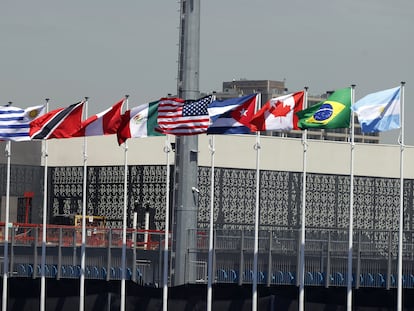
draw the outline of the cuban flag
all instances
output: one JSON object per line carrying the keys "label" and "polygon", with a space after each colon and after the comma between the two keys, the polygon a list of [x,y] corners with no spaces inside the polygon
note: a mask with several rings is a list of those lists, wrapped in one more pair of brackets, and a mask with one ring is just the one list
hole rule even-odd
{"label": "cuban flag", "polygon": [[250,123],[255,113],[257,102],[257,93],[245,96],[223,100],[216,100],[211,103],[208,108],[208,112],[210,117],[211,123],[207,130],[207,134],[246,134],[251,133],[254,128]]}

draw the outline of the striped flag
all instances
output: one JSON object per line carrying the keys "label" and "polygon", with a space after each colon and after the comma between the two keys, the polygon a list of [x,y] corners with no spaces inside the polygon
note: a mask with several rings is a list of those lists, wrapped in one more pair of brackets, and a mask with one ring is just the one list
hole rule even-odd
{"label": "striped flag", "polygon": [[254,115],[258,98],[257,94],[251,94],[240,97],[232,98],[224,100],[216,100],[209,105],[208,110],[212,123],[208,129],[206,134],[245,134],[250,133],[253,127],[250,123],[250,121]]}
{"label": "striped flag", "polygon": [[352,105],[351,109],[356,112],[363,133],[367,133],[387,131],[397,129],[401,127],[400,114],[401,98],[400,100],[401,92],[401,87],[396,87],[394,88],[385,90],[369,94],[359,100]]}
{"label": "striped flag", "polygon": [[121,108],[126,99],[123,99],[111,107],[102,112],[92,116],[81,123],[81,128],[78,132],[73,135],[74,137],[85,136],[98,136],[114,134],[116,133],[121,122]]}
{"label": "striped flag", "polygon": [[120,146],[123,143],[129,138],[133,138],[153,136],[160,136],[164,135],[154,130],[157,126],[158,106],[158,101],[153,102],[141,105],[126,111],[122,116],[122,120],[117,132],[118,142]]}
{"label": "striped flag", "polygon": [[80,130],[81,124],[83,106],[85,102],[81,101],[64,108],[54,110],[36,119],[30,123],[30,135],[31,139],[40,139],[63,138],[69,138],[74,136],[72,135]]}
{"label": "striped flag", "polygon": [[180,136],[183,135],[195,135],[205,133],[210,123],[207,107],[212,102],[213,96],[211,95],[192,101],[188,101],[178,98],[163,98],[159,101],[158,112],[158,126],[156,130],[164,134],[171,134]]}
{"label": "striped flag", "polygon": [[45,113],[45,105],[40,105],[31,107],[26,109],[22,109],[17,107],[8,106],[4,106],[0,107],[0,140],[23,141],[27,141],[31,139],[29,134],[30,128],[30,122]]}

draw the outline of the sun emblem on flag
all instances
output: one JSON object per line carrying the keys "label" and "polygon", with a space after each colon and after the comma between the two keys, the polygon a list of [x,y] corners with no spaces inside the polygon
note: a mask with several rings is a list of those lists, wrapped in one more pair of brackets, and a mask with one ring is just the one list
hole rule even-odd
{"label": "sun emblem on flag", "polygon": [[40,113],[38,109],[35,109],[31,110],[28,114],[29,118],[33,119],[37,117],[38,115],[39,117],[39,113]]}

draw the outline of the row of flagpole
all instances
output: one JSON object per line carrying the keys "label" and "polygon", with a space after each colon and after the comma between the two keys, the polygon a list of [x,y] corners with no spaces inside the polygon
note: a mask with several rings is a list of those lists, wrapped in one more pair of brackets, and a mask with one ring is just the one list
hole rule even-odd
{"label": "row of flagpole", "polygon": [[[401,111],[400,115],[401,121],[399,142],[400,146],[400,208],[398,246],[397,310],[401,310],[402,306],[402,249],[403,227],[403,188],[404,178],[403,174],[404,128],[403,111],[404,107],[404,82],[401,82]],[[348,250],[347,300],[347,310],[352,310],[352,265],[353,243],[353,194],[354,160],[354,116],[351,112],[351,135],[350,139],[351,153],[350,176],[351,180],[350,185],[349,233]],[[303,136],[303,179],[301,219],[299,285],[299,309],[304,310],[304,270],[305,260],[304,256],[305,246],[305,230],[306,188],[306,158],[307,146],[305,129]],[[212,136],[210,144],[211,160],[211,192],[209,246],[208,279],[207,307],[210,311],[212,307],[213,258],[214,208],[214,136]],[[252,310],[257,310],[257,273],[259,210],[259,181],[260,163],[259,159],[260,151],[260,132],[257,131],[255,148],[256,152],[256,195],[255,218],[254,264],[252,300]],[[2,306],[3,311],[7,310],[8,249],[8,232],[9,214],[11,141],[8,141],[6,148],[7,167],[6,208],[4,243],[3,295]],[[86,190],[87,168],[87,141],[85,136],[83,153],[84,167],[82,218],[82,238],[81,261],[80,292],[80,302],[79,309],[83,311],[84,307],[85,256],[86,238]],[[167,156],[166,199],[166,206],[163,287],[163,310],[167,310],[168,294],[168,251],[169,229],[169,154],[171,150],[168,135],[165,150]],[[47,143],[45,139],[43,147],[44,166],[45,170],[44,187],[43,221],[41,275],[41,290],[40,309],[45,310],[45,274],[46,242],[47,198]],[[126,247],[127,173],[127,145],[125,141],[124,151],[125,179],[123,225],[123,248],[122,252],[123,270],[121,286],[121,310],[125,309],[125,276]],[[354,102],[354,84],[351,88],[351,101]],[[307,105],[307,88],[305,88],[305,105]],[[85,98],[85,108],[89,99]],[[48,105],[48,99],[45,104]]]}
{"label": "row of flagpole", "polygon": [[[85,280],[86,258],[86,227],[87,191],[86,187],[87,183],[87,136],[84,136],[83,149],[83,194],[82,209],[81,242],[81,258],[80,281],[79,304],[79,310],[83,311],[85,307],[84,303],[85,297]],[[47,176],[48,165],[47,161],[48,157],[48,143],[46,139],[43,142],[44,176],[42,235],[41,276],[40,303],[40,311],[46,310],[46,287],[45,268],[46,264],[47,224],[47,187],[48,183]],[[4,248],[3,271],[2,311],[7,311],[8,281],[9,265],[8,252],[9,232],[8,227],[9,223],[10,195],[11,141],[9,140],[6,145],[7,169],[6,192],[5,231],[4,232]],[[171,147],[168,134],[167,136],[165,151],[167,156],[166,183],[166,209],[164,247],[163,274],[163,310],[167,311],[168,305],[168,256],[169,234],[169,201],[170,155]],[[122,243],[122,267],[121,290],[121,297],[120,310],[125,310],[126,286],[126,242],[127,220],[127,194],[128,168],[127,154],[128,148],[126,140],[124,143],[124,191]],[[85,107],[84,112],[87,114],[88,97],[85,97]],[[128,95],[125,96],[126,109],[128,109]],[[46,99],[46,110],[48,110],[49,99]]]}
{"label": "row of flagpole", "polygon": [[[298,309],[301,311],[305,310],[305,277],[305,243],[306,221],[306,184],[307,162],[307,130],[305,129],[302,134],[303,154],[302,191],[301,220],[299,256],[299,290]],[[353,276],[352,272],[353,248],[353,234],[354,184],[354,155],[355,147],[354,132],[355,128],[354,113],[351,111],[350,151],[350,194],[349,217],[348,240],[347,279],[347,311],[353,310],[352,289]],[[403,170],[404,134],[404,88],[405,82],[401,82],[400,119],[400,135],[399,139],[400,149],[400,196],[399,219],[398,252],[398,271],[397,294],[397,310],[402,311],[402,253],[403,231],[403,191],[404,181]],[[256,151],[256,191],[254,243],[253,279],[252,290],[252,310],[257,311],[257,284],[258,262],[258,245],[259,241],[258,237],[259,219],[259,190],[260,182],[259,178],[260,168],[260,132],[256,133],[256,143],[254,147]],[[215,152],[214,141],[214,134],[209,141],[209,146],[211,157],[211,183],[209,239],[207,302],[207,310],[212,311],[212,287],[213,269],[214,213],[214,156]],[[355,85],[351,85],[351,106],[355,100]],[[307,87],[305,87],[304,108],[307,106]]]}

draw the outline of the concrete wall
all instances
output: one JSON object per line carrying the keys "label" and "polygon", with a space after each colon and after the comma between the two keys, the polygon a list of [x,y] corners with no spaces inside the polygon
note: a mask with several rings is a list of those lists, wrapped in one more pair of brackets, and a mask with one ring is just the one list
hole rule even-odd
{"label": "concrete wall", "polygon": [[[41,155],[42,141],[27,141],[25,142],[11,142],[11,156],[10,158],[11,164],[22,165],[39,165],[41,162]],[[0,141],[0,163],[7,163],[7,159],[5,151],[6,145],[7,147],[7,142],[3,141]]]}
{"label": "concrete wall", "polygon": [[[356,144],[354,151],[354,175],[400,178],[400,149],[399,145]],[[261,136],[259,165],[261,170],[294,171],[299,172],[303,170],[303,147],[301,139]],[[351,153],[350,144],[345,142],[338,142],[314,140],[308,140],[307,159],[306,164],[308,173],[339,174],[350,174]],[[256,169],[256,152],[254,148],[256,141],[256,136],[252,135],[214,135],[215,154],[214,165],[218,167],[226,167]],[[166,164],[165,137],[129,138],[127,160],[129,165],[161,165]],[[116,136],[87,137],[87,165],[91,166],[124,165],[124,148],[117,143]],[[82,166],[84,138],[72,138],[70,139],[53,139],[48,141],[48,166]],[[12,144],[12,163],[34,165],[45,164],[41,155],[41,142],[21,142]],[[214,136],[199,135],[199,166],[211,166],[211,153],[209,147],[209,142]],[[404,178],[414,178],[414,146],[406,146],[404,152]],[[6,163],[5,153],[0,153],[0,163]],[[171,165],[174,161],[174,154],[170,153]],[[174,136],[170,136],[170,140],[174,143]],[[3,148],[6,142],[2,142]]]}

